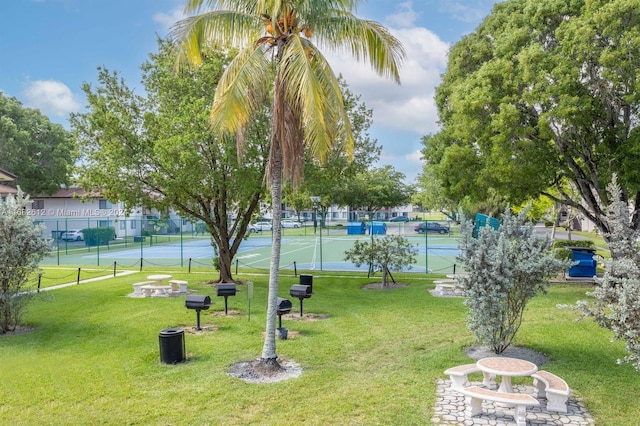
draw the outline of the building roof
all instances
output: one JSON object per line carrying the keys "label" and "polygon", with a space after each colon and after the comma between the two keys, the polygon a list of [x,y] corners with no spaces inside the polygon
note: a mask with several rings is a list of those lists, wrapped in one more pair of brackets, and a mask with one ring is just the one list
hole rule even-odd
{"label": "building roof", "polygon": [[17,189],[9,186],[0,184],[0,194],[1,196],[5,196],[9,194],[17,194]]}
{"label": "building roof", "polygon": [[17,176],[1,168],[0,169],[0,182],[11,182],[16,180]]}
{"label": "building roof", "polygon": [[67,188],[62,188],[54,194],[50,195],[40,195],[32,197],[33,199],[56,198],[68,199],[69,198],[85,198],[83,197],[92,198],[97,198],[101,195],[97,193],[90,193],[81,188],[77,187],[69,187]]}

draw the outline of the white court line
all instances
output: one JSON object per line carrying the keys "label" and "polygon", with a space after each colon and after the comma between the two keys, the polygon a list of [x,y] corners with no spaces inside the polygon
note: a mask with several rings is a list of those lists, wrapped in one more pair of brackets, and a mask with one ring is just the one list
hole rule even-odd
{"label": "white court line", "polygon": [[[304,245],[302,243],[306,240],[294,240],[301,242],[300,244],[299,242],[300,247],[295,249],[284,252],[281,251],[281,256],[286,255],[287,255],[301,251],[307,250],[309,248],[313,245],[315,245],[315,241],[312,245],[308,243]],[[265,256],[260,259],[258,259],[254,262],[246,263],[247,266],[250,266],[254,264],[269,258],[269,256]],[[289,245],[293,245],[294,244],[288,243],[286,244]],[[254,255],[259,256],[259,253]]]}

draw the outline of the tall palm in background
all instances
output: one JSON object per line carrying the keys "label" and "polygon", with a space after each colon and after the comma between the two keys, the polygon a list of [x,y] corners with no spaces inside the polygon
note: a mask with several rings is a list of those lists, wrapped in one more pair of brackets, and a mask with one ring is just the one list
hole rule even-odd
{"label": "tall palm in background", "polygon": [[224,73],[216,89],[210,120],[213,131],[235,134],[238,138],[238,153],[242,156],[242,131],[270,96],[272,106],[270,154],[267,181],[272,190],[273,238],[265,339],[261,361],[279,368],[275,347],[275,334],[281,239],[282,176],[295,184],[300,178],[303,170],[305,149],[310,149],[315,158],[322,162],[337,143],[349,153],[353,148],[353,139],[338,80],[318,47],[350,52],[357,60],[368,60],[376,72],[399,82],[398,66],[405,54],[400,42],[378,23],[358,18],[352,13],[360,0],[187,0],[185,12],[192,16],[177,23],[172,30],[172,38],[191,64],[199,65],[202,47],[238,47],[239,52]]}

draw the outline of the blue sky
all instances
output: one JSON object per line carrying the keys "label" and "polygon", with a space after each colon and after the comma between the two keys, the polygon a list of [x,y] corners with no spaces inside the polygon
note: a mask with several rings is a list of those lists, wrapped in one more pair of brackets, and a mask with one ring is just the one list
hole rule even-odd
{"label": "blue sky", "polygon": [[[71,112],[82,112],[86,102],[80,86],[85,82],[94,83],[97,79],[97,67],[104,66],[113,71],[119,71],[129,86],[141,88],[139,67],[156,48],[156,38],[165,36],[173,23],[182,18],[182,0],[0,0],[0,91],[19,100],[26,106],[39,109],[52,120],[68,128],[68,117]],[[383,79],[370,71],[368,67],[336,54],[326,53],[335,71],[343,75],[351,88],[373,112],[374,123],[369,133],[384,147],[379,166],[389,164],[406,175],[409,183],[421,172],[419,149],[421,136],[437,131],[437,116],[433,99],[434,90],[446,68],[446,57],[448,48],[465,35],[473,31],[495,4],[495,0],[415,0],[409,1],[369,0],[362,2],[357,11],[358,16],[378,21],[388,27],[403,43],[408,54],[401,71],[401,86]]]}

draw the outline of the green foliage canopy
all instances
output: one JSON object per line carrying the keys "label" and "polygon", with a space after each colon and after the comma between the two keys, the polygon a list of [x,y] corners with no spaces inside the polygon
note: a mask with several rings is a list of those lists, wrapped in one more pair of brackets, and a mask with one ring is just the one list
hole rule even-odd
{"label": "green foliage canopy", "polygon": [[388,165],[380,168],[373,168],[356,174],[352,179],[343,181],[338,191],[335,196],[338,204],[345,206],[351,206],[355,208],[359,208],[371,214],[384,208],[390,208],[404,205],[410,201],[413,193],[413,187],[404,183],[405,175]]}
{"label": "green foliage canopy", "polygon": [[[496,4],[492,12],[477,29],[452,47],[447,70],[435,95],[443,131],[430,138],[424,152],[429,165],[434,166],[448,197],[457,202],[468,195],[474,200],[484,200],[492,190],[514,205],[543,194],[557,202],[576,208],[605,234],[608,230],[603,209],[609,199],[605,189],[613,173],[618,173],[624,200],[637,206],[631,219],[633,228],[640,227],[640,176],[637,165],[640,160],[640,130],[638,126],[638,110],[640,106],[640,11],[636,0],[576,0],[568,1],[508,0]],[[567,182],[578,191],[575,196],[566,191]]]}
{"label": "green foliage canopy", "polygon": [[27,193],[33,196],[44,194],[51,195],[60,189],[61,184],[67,184],[69,180],[69,174],[75,160],[75,154],[70,134],[62,126],[52,123],[37,110],[23,107],[17,99],[5,96],[0,91],[0,167],[16,175],[17,179],[16,183]]}
{"label": "green foliage canopy", "polygon": [[229,57],[213,50],[204,54],[202,66],[197,69],[174,70],[175,56],[172,44],[159,40],[159,49],[142,68],[146,98],[137,95],[114,73],[99,68],[100,86],[94,89],[86,83],[83,87],[89,101],[89,113],[72,115],[72,128],[83,160],[79,168],[82,183],[85,188],[99,192],[108,199],[122,201],[128,209],[142,205],[164,212],[174,209],[183,215],[206,223],[220,261],[220,279],[227,282],[232,281],[231,264],[264,190],[264,179],[269,143],[269,113],[265,107],[244,134],[245,148],[242,165],[238,161],[235,140],[229,137],[218,137],[210,129],[208,119],[213,94]]}

